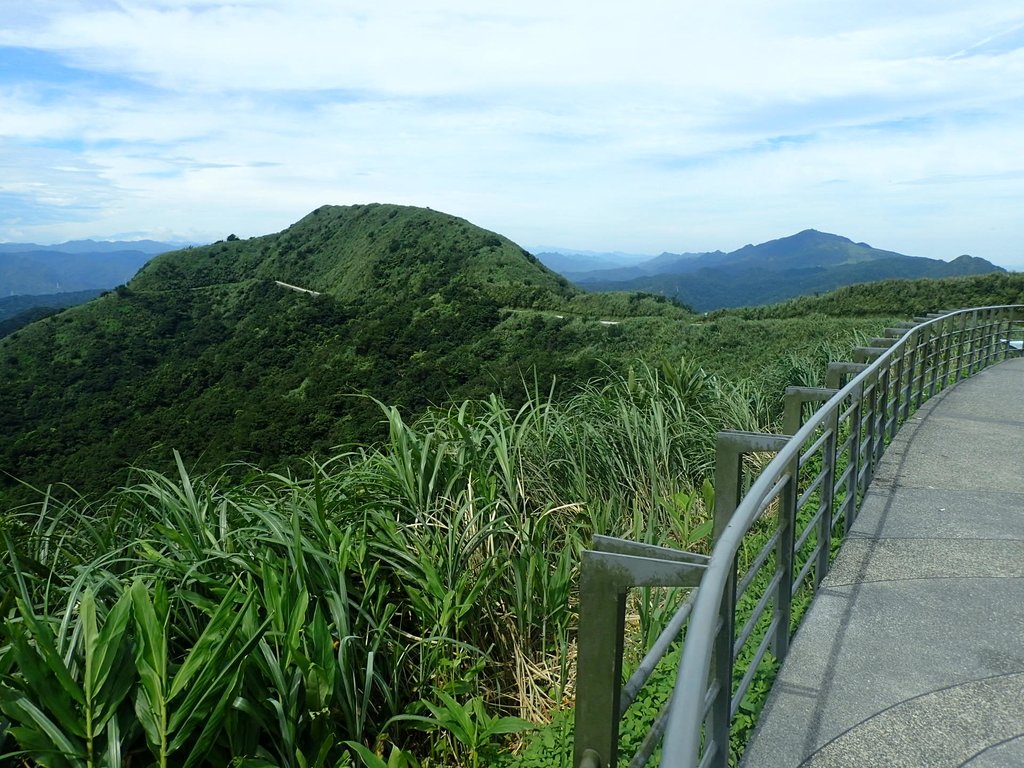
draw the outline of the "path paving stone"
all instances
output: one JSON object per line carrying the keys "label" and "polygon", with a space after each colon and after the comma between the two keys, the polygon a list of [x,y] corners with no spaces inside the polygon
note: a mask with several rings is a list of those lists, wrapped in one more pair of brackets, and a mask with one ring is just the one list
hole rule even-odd
{"label": "path paving stone", "polygon": [[988,369],[927,402],[899,432],[879,466],[859,517],[795,638],[743,762],[747,768],[906,766],[993,768],[1024,765],[1024,359],[1017,358]]}

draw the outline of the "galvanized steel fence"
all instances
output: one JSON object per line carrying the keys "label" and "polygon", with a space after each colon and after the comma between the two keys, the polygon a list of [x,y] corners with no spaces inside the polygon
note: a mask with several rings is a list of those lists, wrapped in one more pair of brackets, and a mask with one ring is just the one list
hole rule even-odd
{"label": "galvanized steel fence", "polygon": [[[644,766],[660,747],[662,765],[683,768],[725,768],[729,758],[731,725],[755,677],[767,662],[784,660],[796,622],[792,614],[795,596],[805,606],[828,570],[834,543],[849,531],[887,443],[924,400],[993,363],[1019,353],[1024,332],[1024,304],[970,309],[932,315],[886,329],[885,335],[854,351],[854,362],[830,364],[824,388],[792,387],[785,394],[784,435],[719,432],[715,476],[713,547],[710,556],[607,537],[595,537],[593,549],[583,553],[577,671],[574,767],[605,768],[619,764],[619,723],[658,664],[677,643],[682,642],[682,654],[672,695],[628,765]],[[626,683],[622,683],[627,590],[643,586],[666,586],[690,588],[677,611]],[[775,455],[754,477],[750,471],[765,454]]]}

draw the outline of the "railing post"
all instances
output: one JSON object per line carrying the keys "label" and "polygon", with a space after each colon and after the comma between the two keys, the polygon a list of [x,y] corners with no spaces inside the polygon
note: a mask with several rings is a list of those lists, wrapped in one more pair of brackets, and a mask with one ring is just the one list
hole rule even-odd
{"label": "railing post", "polygon": [[933,337],[932,326],[927,326],[920,330],[923,338],[922,345],[922,352],[920,355],[921,373],[917,389],[915,401],[915,408],[920,408],[923,402],[925,389],[932,367],[932,343]]}
{"label": "railing post", "polygon": [[959,341],[957,349],[957,364],[954,383],[959,381],[965,378],[964,369],[964,359],[969,348],[967,325],[967,313],[960,313],[960,326]]}
{"label": "railing post", "polygon": [[[888,437],[890,441],[894,438],[899,425],[899,421],[903,408],[904,401],[903,380],[906,368],[906,348],[901,348],[895,362],[896,372],[894,380],[890,374],[890,381],[889,385],[893,392],[892,403],[892,417],[891,422],[888,426]],[[891,357],[888,367],[891,373],[893,362]],[[886,402],[890,401],[887,395]]]}
{"label": "railing post", "polygon": [[619,723],[622,716],[622,658],[624,642],[624,622],[627,590],[634,586],[698,586],[707,563],[707,557],[676,549],[595,535],[591,549],[581,552],[580,625],[578,636],[577,687],[573,765],[577,768],[615,768],[617,761]]}
{"label": "railing post", "polygon": [[886,423],[888,418],[889,392],[891,381],[892,362],[890,358],[887,363],[879,372],[876,394],[875,405],[877,416],[877,425],[873,437],[873,446],[872,477],[875,468],[884,453],[886,434]]}
{"label": "railing post", "polygon": [[[715,753],[710,763],[710,768],[727,768],[728,763],[731,725],[731,700],[733,665],[733,646],[735,631],[736,579],[736,563],[734,558],[719,609],[719,628],[714,643],[712,655],[710,685],[717,688],[709,713],[709,737],[715,748]],[[716,448],[713,542],[718,541],[732,517],[742,497],[743,453],[734,441],[719,433]]]}
{"label": "railing post", "polygon": [[776,548],[776,568],[780,576],[776,590],[775,605],[776,630],[772,643],[772,650],[778,660],[783,661],[788,653],[792,607],[796,508],[799,492],[798,482],[799,462],[799,452],[789,463],[789,479],[781,496],[778,517],[778,538]]}
{"label": "railing post", "polygon": [[577,667],[587,673],[577,678],[574,765],[581,766],[589,756],[590,764],[606,768],[615,767],[617,760],[618,738],[626,591],[614,589],[599,569],[587,568],[585,552],[580,591],[580,617]]}
{"label": "railing post", "polygon": [[850,532],[856,515],[857,508],[856,504],[859,486],[859,478],[861,466],[861,417],[864,388],[862,384],[855,388],[851,394],[851,403],[849,419],[850,439],[848,461],[851,466],[847,481],[847,486],[845,491],[843,515],[844,536]]}
{"label": "railing post", "polygon": [[946,337],[945,332],[945,322],[943,321],[933,327],[931,355],[932,361],[932,368],[931,379],[929,389],[929,398],[934,397],[938,389],[938,384],[940,372],[944,357],[945,341]]}
{"label": "railing post", "polygon": [[950,318],[942,321],[943,325],[943,342],[941,346],[943,354],[942,361],[942,372],[940,380],[939,391],[943,391],[948,385],[949,379],[952,373],[954,338],[955,332],[954,325],[960,318]]}
{"label": "railing post", "polygon": [[1002,337],[1001,330],[1003,321],[1001,314],[997,311],[993,309],[991,318],[992,328],[990,335],[989,358],[989,365],[994,364],[1000,360],[1000,346],[999,341]]}
{"label": "railing post", "polygon": [[1006,338],[1006,343],[1000,345],[1000,359],[1005,360],[1010,356],[1010,346],[1009,342],[1012,340],[1013,326],[1013,314],[1008,312],[1005,322],[1006,330],[1000,332],[1000,338]]}
{"label": "railing post", "polygon": [[986,356],[985,367],[992,365],[997,359],[999,332],[1001,325],[1001,319],[995,310],[988,310],[988,318],[987,322],[988,334],[988,343],[986,347]]}
{"label": "railing post", "polygon": [[[822,481],[820,495],[822,514],[819,521],[818,540],[819,544],[815,574],[815,589],[828,570],[835,494],[836,456],[838,441],[838,422],[839,408],[836,407],[823,427],[829,434],[822,446]],[[784,403],[783,433],[789,435],[795,435],[803,425],[803,404],[827,401],[838,392],[838,387],[830,386],[826,388],[788,387],[786,391]],[[783,510],[786,504],[792,504],[792,514],[786,513],[785,520],[789,528],[791,541],[786,551],[781,550],[783,540],[782,517],[783,511],[780,512],[779,552],[777,558],[784,581],[788,590],[787,607],[791,602],[795,531],[796,503],[799,497],[799,455],[788,471],[794,479],[792,499],[789,495],[789,488],[783,498]],[[775,655],[781,659],[778,647],[788,648],[788,634],[789,612],[787,608],[787,637],[776,644]],[[829,371],[835,370],[830,364]]]}
{"label": "railing post", "polygon": [[978,369],[978,341],[979,337],[978,312],[976,308],[971,314],[971,332],[968,336],[967,369],[967,376],[963,378],[969,379],[977,373]]}
{"label": "railing post", "polygon": [[[863,478],[858,478],[858,486],[861,496],[865,492],[872,478],[874,461],[877,417],[876,410],[879,386],[879,375],[877,371],[869,378],[862,389],[861,423],[864,428],[864,436],[859,447],[860,452],[858,456],[863,465],[858,470],[863,472]],[[862,425],[858,425],[859,430]]]}
{"label": "railing post", "polygon": [[831,412],[825,427],[830,433],[823,446],[823,485],[821,493],[821,507],[822,511],[818,536],[820,545],[815,572],[815,592],[830,568],[830,561],[835,495],[835,484],[839,421],[839,406]]}

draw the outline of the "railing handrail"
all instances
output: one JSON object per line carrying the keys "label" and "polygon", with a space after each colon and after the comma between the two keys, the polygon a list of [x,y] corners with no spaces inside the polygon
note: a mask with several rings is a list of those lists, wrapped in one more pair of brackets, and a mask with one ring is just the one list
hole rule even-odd
{"label": "railing handrail", "polygon": [[759,475],[741,501],[713,547],[691,614],[690,622],[668,714],[662,754],[663,763],[672,766],[696,766],[705,714],[705,698],[711,666],[711,659],[723,599],[743,537],[755,522],[759,505],[798,456],[802,446],[851,395],[855,395],[899,353],[910,338],[919,335],[924,328],[947,322],[950,318],[987,311],[1022,310],[1023,304],[976,307],[952,311],[924,321],[910,328],[893,344],[829,398],[790,438]]}

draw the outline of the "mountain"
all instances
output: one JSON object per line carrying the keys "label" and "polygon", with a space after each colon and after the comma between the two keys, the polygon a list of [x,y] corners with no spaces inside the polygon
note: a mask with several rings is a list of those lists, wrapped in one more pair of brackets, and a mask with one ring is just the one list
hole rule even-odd
{"label": "mountain", "polygon": [[111,288],[129,279],[152,255],[139,251],[124,251],[74,254],[56,251],[37,250],[22,252],[9,252],[0,254],[0,296],[56,293],[61,292]]}
{"label": "mountain", "polygon": [[591,290],[637,290],[666,295],[702,311],[725,307],[753,305],[782,301],[796,296],[826,291],[845,285],[891,278],[953,277],[1004,270],[983,259],[963,255],[951,262],[906,255],[874,248],[865,243],[856,243],[845,237],[806,229],[795,235],[756,245],[748,245],[728,253],[720,251],[696,254],[666,254],[633,267],[634,274],[629,275],[620,270],[606,270],[567,274],[576,284]]}
{"label": "mountain", "polygon": [[679,254],[664,252],[657,256],[648,258],[642,261],[626,264],[620,264],[598,268],[579,263],[566,270],[557,270],[571,280],[580,284],[591,282],[623,281],[665,273],[686,272],[686,263],[710,254],[702,253],[683,253]]}
{"label": "mountain", "polygon": [[85,239],[65,242],[60,244],[50,245],[42,245],[31,243],[0,243],[0,253],[43,251],[52,251],[73,254],[93,254],[112,253],[122,251],[136,251],[148,254],[154,255],[183,247],[189,243],[172,243],[149,240],[113,241]]}
{"label": "mountain", "polygon": [[803,296],[778,304],[723,310],[713,313],[712,317],[727,315],[753,320],[801,318],[810,316],[855,317],[888,315],[910,317],[957,308],[977,306],[1024,304],[1024,273],[997,271],[978,275],[938,279],[894,279],[849,285],[819,296]]}
{"label": "mountain", "polygon": [[125,282],[154,255],[174,249],[175,245],[148,240],[134,241],[105,241],[79,240],[51,246],[45,246],[29,243],[0,243],[0,297],[109,289]]}
{"label": "mountain", "polygon": [[280,233],[245,240],[233,239],[157,255],[130,282],[98,298],[28,325],[0,341],[0,468],[0,498],[23,498],[11,476],[42,486],[60,480],[86,491],[103,490],[118,482],[126,465],[142,459],[149,466],[166,466],[173,446],[203,469],[242,459],[279,467],[309,452],[386,436],[380,407],[371,397],[413,413],[453,398],[482,397],[503,389],[514,403],[529,381],[548,387],[552,378],[585,381],[656,340],[649,324],[681,321],[693,316],[661,297],[619,294],[585,295],[511,241],[456,217],[428,210],[388,205],[321,207]]}
{"label": "mountain", "polygon": [[102,291],[98,289],[83,291],[36,295],[35,294],[0,297],[0,320],[8,320],[33,308],[61,309],[83,303],[97,297]]}
{"label": "mountain", "polygon": [[618,252],[599,252],[582,250],[560,249],[549,247],[543,247],[533,250],[537,257],[545,266],[561,274],[592,271],[600,269],[611,269],[633,265],[650,260],[650,256],[641,255]]}
{"label": "mountain", "polygon": [[9,335],[22,327],[68,307],[83,303],[97,297],[101,293],[100,289],[40,295],[17,295],[0,298],[0,338]]}

